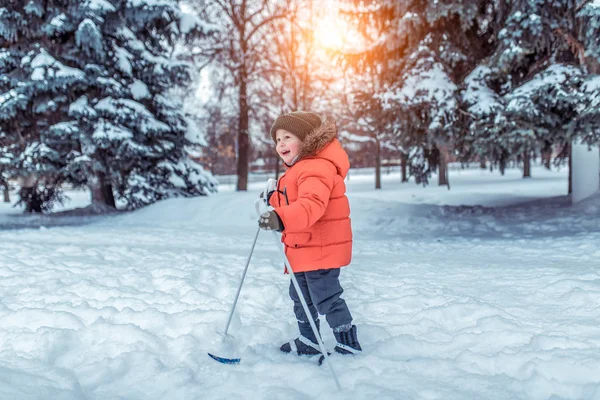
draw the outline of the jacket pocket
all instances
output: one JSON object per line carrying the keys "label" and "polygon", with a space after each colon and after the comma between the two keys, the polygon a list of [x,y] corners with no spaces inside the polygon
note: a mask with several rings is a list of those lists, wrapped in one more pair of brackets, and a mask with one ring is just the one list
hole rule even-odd
{"label": "jacket pocket", "polygon": [[286,233],[284,240],[284,243],[288,246],[294,248],[298,248],[303,247],[310,241],[311,237],[311,232],[303,232],[301,233]]}

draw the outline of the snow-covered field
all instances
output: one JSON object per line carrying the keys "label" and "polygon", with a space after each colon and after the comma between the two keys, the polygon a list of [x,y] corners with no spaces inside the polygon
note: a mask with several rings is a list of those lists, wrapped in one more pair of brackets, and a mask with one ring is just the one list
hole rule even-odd
{"label": "snow-covered field", "polygon": [[[318,367],[315,360],[280,354],[279,345],[297,334],[287,289],[289,284],[272,237],[260,234],[230,332],[235,336],[242,363],[233,367],[211,361],[206,352],[219,350],[222,331],[256,230],[253,202],[262,185],[253,184],[249,193],[235,193],[230,186],[221,187],[221,193],[210,197],[166,201],[129,214],[90,218],[22,217],[6,205],[0,206],[0,227],[45,226],[0,231],[0,399],[84,399],[89,400],[162,399],[600,399],[600,194],[571,208],[566,195],[566,170],[549,172],[536,167],[533,179],[522,180],[518,170],[509,170],[506,176],[479,170],[452,171],[452,189],[399,183],[398,175],[385,176],[381,192],[372,190],[372,177],[353,174],[348,182],[355,238],[353,264],[341,272],[346,299],[355,318],[365,353],[356,357],[334,355],[331,359],[344,390],[339,393],[326,367]],[[72,206],[90,201],[86,193],[74,193]],[[325,344],[333,347],[333,334],[324,328]]]}

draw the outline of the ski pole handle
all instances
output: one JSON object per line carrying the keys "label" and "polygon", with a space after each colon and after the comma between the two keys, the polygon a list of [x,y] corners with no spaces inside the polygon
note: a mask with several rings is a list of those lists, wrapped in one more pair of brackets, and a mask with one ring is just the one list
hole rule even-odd
{"label": "ski pole handle", "polygon": [[268,203],[268,194],[273,191],[277,189],[277,180],[270,177],[267,181],[264,189],[261,193],[259,197],[255,202],[255,207],[258,218],[264,211],[268,211],[271,209]]}

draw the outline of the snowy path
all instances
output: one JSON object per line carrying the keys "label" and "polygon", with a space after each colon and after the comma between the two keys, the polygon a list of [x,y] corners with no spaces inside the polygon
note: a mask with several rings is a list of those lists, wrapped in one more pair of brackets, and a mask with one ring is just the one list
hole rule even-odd
{"label": "snowy path", "polygon": [[[374,198],[356,182],[351,195],[356,240],[353,264],[342,272],[342,282],[366,352],[355,358],[335,356],[331,359],[346,390],[338,394],[326,369],[313,361],[280,354],[276,347],[296,334],[287,288],[288,284],[271,237],[261,234],[231,330],[238,340],[243,361],[239,366],[224,366],[209,359],[206,353],[219,347],[218,329],[222,331],[255,230],[252,203],[255,193],[239,194],[226,192],[210,198],[173,200],[131,214],[108,218],[91,225],[0,232],[0,399],[312,399],[476,399],[600,399],[600,212],[597,203],[589,203],[577,213],[553,203],[532,214],[531,208],[494,210],[398,203],[385,196]],[[334,337],[325,329],[324,342],[332,346]]]}

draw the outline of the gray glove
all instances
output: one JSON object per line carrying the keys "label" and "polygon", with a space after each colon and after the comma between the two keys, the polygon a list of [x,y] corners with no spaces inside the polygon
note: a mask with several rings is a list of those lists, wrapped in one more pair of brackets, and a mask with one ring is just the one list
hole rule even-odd
{"label": "gray glove", "polygon": [[275,230],[279,232],[283,231],[284,227],[282,222],[280,218],[276,212],[271,210],[272,211],[266,211],[261,214],[258,221],[259,227],[264,230]]}

